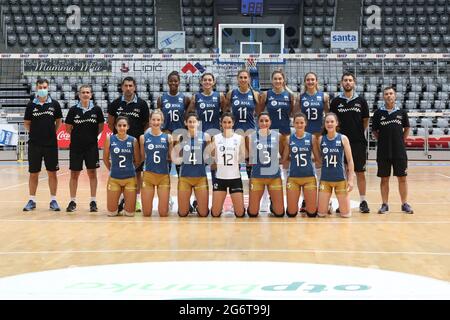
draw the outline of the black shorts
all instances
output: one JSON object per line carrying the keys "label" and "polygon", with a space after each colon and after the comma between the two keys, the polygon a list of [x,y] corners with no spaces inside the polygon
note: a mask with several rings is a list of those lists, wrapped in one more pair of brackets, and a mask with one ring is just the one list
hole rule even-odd
{"label": "black shorts", "polygon": [[243,193],[243,185],[242,180],[241,178],[233,179],[220,179],[216,178],[213,182],[213,191],[222,191],[227,192],[229,187],[229,192],[230,194],[237,193]]}
{"label": "black shorts", "polygon": [[393,175],[398,177],[407,176],[407,171],[408,163],[407,159],[379,159],[381,160],[377,160],[377,164],[378,168],[377,175],[379,177],[389,177],[391,174],[391,167],[393,167]]}
{"label": "black shorts", "polygon": [[44,159],[45,166],[47,171],[59,171],[58,158],[58,150],[57,146],[40,146],[28,143],[28,148],[29,173],[37,173],[41,171],[42,161]]}
{"label": "black shorts", "polygon": [[81,171],[83,168],[83,160],[87,169],[96,169],[100,167],[99,158],[99,151],[97,145],[93,145],[84,149],[70,148],[69,154],[70,160],[70,164],[69,168],[73,171]]}
{"label": "black shorts", "polygon": [[351,148],[354,165],[354,171],[357,172],[365,172],[366,170],[367,149],[367,145],[362,143],[351,143],[350,146]]}

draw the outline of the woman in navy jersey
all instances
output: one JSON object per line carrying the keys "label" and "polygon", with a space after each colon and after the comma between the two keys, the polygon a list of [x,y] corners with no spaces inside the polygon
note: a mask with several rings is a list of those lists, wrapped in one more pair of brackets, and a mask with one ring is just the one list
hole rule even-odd
{"label": "woman in navy jersey", "polygon": [[208,190],[209,190],[206,172],[206,159],[205,155],[209,153],[204,151],[211,141],[209,134],[202,132],[198,130],[199,122],[199,116],[195,113],[187,113],[185,123],[188,130],[186,134],[179,136],[172,154],[172,158],[175,163],[181,164],[180,175],[178,182],[178,212],[179,216],[184,217],[188,215],[190,211],[190,198],[193,190],[197,201],[197,211],[200,217],[207,217],[209,213],[209,197]]}
{"label": "woman in navy jersey", "polygon": [[[237,77],[238,83],[238,88],[229,91],[226,96],[228,105],[228,110],[231,111],[234,117],[234,129],[236,133],[245,136],[245,146],[247,150],[249,145],[248,140],[248,136],[256,130],[255,116],[261,112],[264,106],[259,103],[260,96],[258,92],[254,91],[250,86],[251,80],[250,74],[248,70],[243,69],[238,71]],[[249,179],[251,175],[251,166],[248,165],[248,159],[246,159],[247,165],[246,170]]]}
{"label": "woman in navy jersey", "polygon": [[218,217],[221,215],[224,202],[228,192],[230,193],[234,210],[235,217],[243,217],[245,213],[243,191],[243,186],[240,171],[240,163],[245,159],[245,148],[244,137],[234,132],[233,127],[235,122],[232,114],[228,112],[221,115],[221,124],[223,132],[213,137],[211,154],[212,153],[214,160],[214,166],[216,170],[216,178],[213,184],[213,195],[211,213],[212,217]]}
{"label": "woman in navy jersey", "polygon": [[215,83],[215,78],[213,74],[207,72],[202,75],[201,79],[202,91],[194,94],[191,100],[188,111],[191,112],[197,112],[201,126],[201,132],[207,132],[211,135],[220,133],[220,116],[223,111],[225,111],[226,105],[226,99],[223,93],[213,90]]}
{"label": "woman in navy jersey", "polygon": [[260,207],[260,201],[266,187],[267,187],[272,201],[271,210],[275,216],[280,217],[284,216],[284,204],[282,183],[279,162],[279,155],[281,154],[280,135],[277,131],[271,130],[271,119],[268,112],[262,112],[258,117],[258,123],[259,129],[250,136],[250,147],[249,151],[250,159],[250,163],[253,164],[250,182],[249,205],[247,212],[250,217],[254,217],[258,216]]}
{"label": "woman in navy jersey", "polygon": [[169,208],[170,187],[169,166],[169,161],[172,145],[172,135],[162,132],[161,126],[164,122],[164,116],[161,110],[157,109],[151,112],[150,117],[150,128],[144,134],[140,136],[141,157],[144,161],[144,169],[142,187],[142,198],[143,212],[144,216],[151,216],[153,207],[153,200],[156,187],[158,198],[158,211],[160,216],[168,216]]}
{"label": "woman in navy jersey", "polygon": [[103,161],[106,167],[110,172],[110,176],[107,185],[107,208],[109,216],[116,216],[121,214],[118,211],[118,203],[120,195],[123,193],[125,202],[124,209],[125,216],[134,216],[136,204],[136,196],[137,184],[135,168],[140,165],[139,147],[137,140],[126,133],[129,128],[128,118],[122,116],[118,116],[115,122],[115,127],[117,133],[107,137],[105,141],[103,152]]}
{"label": "woman in navy jersey", "polygon": [[[334,189],[339,205],[340,217],[351,217],[351,211],[349,194],[353,188],[354,165],[349,141],[347,137],[337,132],[338,119],[335,113],[329,113],[325,116],[324,123],[324,129],[326,133],[318,139],[322,160],[322,172],[319,187],[318,216],[325,217],[328,212],[330,198],[333,190]],[[344,163],[344,154],[347,161],[347,172]]]}
{"label": "woman in navy jersey", "polygon": [[288,144],[289,148],[286,148],[283,157],[283,162],[289,165],[289,175],[286,186],[287,194],[287,209],[286,214],[290,217],[295,217],[299,211],[298,202],[303,188],[303,195],[306,205],[306,213],[308,217],[315,217],[317,209],[317,183],[315,175],[315,166],[312,157],[313,153],[318,164],[316,165],[320,167],[320,156],[317,148],[316,137],[305,131],[307,124],[306,114],[298,113],[293,117],[295,132],[288,138]]}
{"label": "woman in navy jersey", "polygon": [[306,130],[308,132],[315,135],[317,138],[321,135],[323,119],[324,114],[329,113],[329,95],[319,90],[319,86],[318,79],[317,75],[313,72],[308,72],[304,78],[304,93],[300,97],[299,101],[302,113],[306,114],[308,124]]}

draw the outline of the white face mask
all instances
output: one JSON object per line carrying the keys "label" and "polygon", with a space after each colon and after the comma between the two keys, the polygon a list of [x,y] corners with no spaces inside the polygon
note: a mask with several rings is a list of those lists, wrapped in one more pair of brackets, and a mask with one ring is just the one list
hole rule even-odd
{"label": "white face mask", "polygon": [[38,97],[43,98],[47,96],[48,94],[48,89],[41,89],[37,90],[37,93],[36,93]]}

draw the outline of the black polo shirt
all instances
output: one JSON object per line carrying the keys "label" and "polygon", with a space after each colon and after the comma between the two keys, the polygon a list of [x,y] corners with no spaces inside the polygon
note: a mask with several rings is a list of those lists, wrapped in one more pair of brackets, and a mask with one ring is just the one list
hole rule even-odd
{"label": "black polo shirt", "polygon": [[330,111],[338,115],[339,123],[339,132],[347,136],[351,144],[352,143],[357,143],[368,144],[364,133],[365,132],[363,123],[363,119],[369,118],[369,108],[366,100],[362,97],[356,94],[351,99],[347,99],[342,93],[333,99],[330,104]]}
{"label": "black polo shirt", "polygon": [[403,137],[403,129],[410,127],[407,111],[396,108],[390,113],[384,108],[381,108],[376,110],[372,118],[372,130],[378,132],[377,160],[386,159],[407,159],[406,149]]}
{"label": "black polo shirt", "polygon": [[[108,114],[116,118],[119,116],[124,116],[128,117],[130,127],[127,133],[135,138],[139,139],[140,135],[144,134],[144,124],[149,122],[149,108],[147,102],[135,95],[134,99],[131,102],[127,103],[122,96],[114,100],[108,107]],[[116,131],[114,128],[114,134]]]}
{"label": "black polo shirt", "polygon": [[83,150],[97,144],[98,129],[98,125],[104,122],[104,116],[101,108],[95,106],[91,100],[89,107],[85,109],[79,104],[71,107],[66,117],[65,123],[73,126],[71,134],[71,139],[70,148],[81,149]]}
{"label": "black polo shirt", "polygon": [[31,122],[28,144],[29,143],[40,146],[47,146],[52,147],[57,145],[55,121],[62,118],[62,114],[60,104],[55,100],[48,96],[47,100],[43,105],[39,104],[39,99],[35,98],[28,103],[25,111],[24,120],[30,120]]}

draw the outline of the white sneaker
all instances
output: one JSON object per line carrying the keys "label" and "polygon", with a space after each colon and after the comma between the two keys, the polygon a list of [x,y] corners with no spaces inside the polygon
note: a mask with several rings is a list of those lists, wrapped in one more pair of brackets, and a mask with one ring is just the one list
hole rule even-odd
{"label": "white sneaker", "polygon": [[169,200],[169,211],[173,211],[174,204],[175,204],[172,197],[170,197]]}

